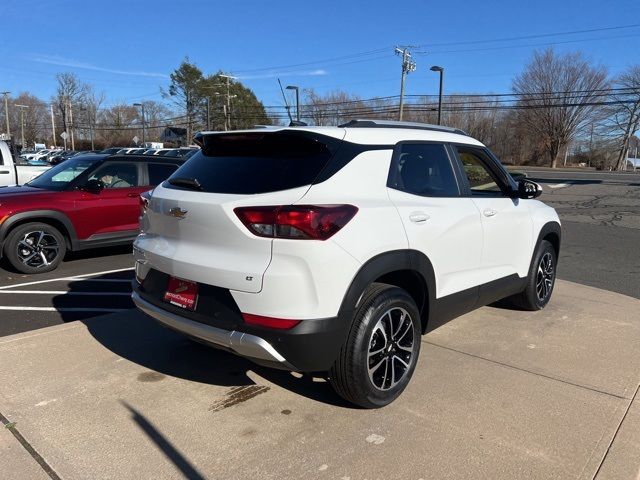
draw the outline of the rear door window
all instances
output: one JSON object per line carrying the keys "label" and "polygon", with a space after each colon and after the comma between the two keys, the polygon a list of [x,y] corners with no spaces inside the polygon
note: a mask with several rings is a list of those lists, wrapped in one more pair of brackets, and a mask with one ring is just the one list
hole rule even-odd
{"label": "rear door window", "polygon": [[314,180],[331,159],[336,147],[336,139],[307,132],[288,132],[253,132],[249,133],[209,135],[204,137],[202,149],[192,157],[171,176],[170,180],[163,185],[168,188],[185,189],[176,179],[196,181],[204,192],[231,194],[256,194],[291,189],[312,184]]}

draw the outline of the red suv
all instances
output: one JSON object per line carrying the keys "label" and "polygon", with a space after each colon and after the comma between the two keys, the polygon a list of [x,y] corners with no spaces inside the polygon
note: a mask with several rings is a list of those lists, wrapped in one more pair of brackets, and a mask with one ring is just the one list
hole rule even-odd
{"label": "red suv", "polygon": [[55,269],[63,259],[67,250],[75,251],[90,248],[111,246],[132,243],[138,232],[140,208],[140,194],[159,184],[173,173],[185,160],[180,158],[90,154],[71,158],[48,170],[24,186],[0,188],[0,252],[12,267],[23,273],[39,273]]}

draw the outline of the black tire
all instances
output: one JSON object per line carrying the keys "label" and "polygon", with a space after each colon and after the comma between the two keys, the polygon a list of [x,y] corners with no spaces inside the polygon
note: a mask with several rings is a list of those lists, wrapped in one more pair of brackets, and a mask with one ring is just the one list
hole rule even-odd
{"label": "black tire", "polygon": [[48,272],[56,269],[66,254],[66,242],[64,237],[58,229],[46,223],[35,222],[20,225],[12,230],[8,235],[4,243],[4,256],[12,267],[19,272],[29,274]]}
{"label": "black tire", "polygon": [[[350,332],[336,360],[329,373],[329,381],[337,393],[347,401],[366,408],[380,408],[394,401],[402,392],[409,382],[415,368],[420,349],[421,327],[419,311],[413,299],[405,290],[386,284],[375,283],[368,287],[363,295],[360,307],[355,312]],[[387,336],[391,332],[392,342],[387,342]],[[400,376],[400,381],[393,377],[389,372]],[[373,368],[373,373],[368,372],[370,366],[379,368]]]}
{"label": "black tire", "polygon": [[546,240],[542,240],[534,254],[530,268],[525,289],[519,294],[512,296],[509,300],[513,305],[524,310],[535,311],[543,309],[548,303],[551,297],[555,283],[556,275],[557,256],[554,248],[552,244]]}

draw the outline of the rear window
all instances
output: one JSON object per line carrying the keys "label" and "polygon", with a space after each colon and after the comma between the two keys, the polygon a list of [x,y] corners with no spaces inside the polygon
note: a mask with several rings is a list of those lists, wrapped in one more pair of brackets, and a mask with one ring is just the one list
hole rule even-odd
{"label": "rear window", "polygon": [[312,184],[314,180],[331,159],[335,148],[336,139],[306,132],[254,133],[212,135],[204,137],[202,150],[194,155],[170,177],[170,182],[165,182],[164,187],[184,190],[187,187],[169,183],[177,179],[195,180],[202,191],[213,193],[236,194],[254,194],[285,190]]}

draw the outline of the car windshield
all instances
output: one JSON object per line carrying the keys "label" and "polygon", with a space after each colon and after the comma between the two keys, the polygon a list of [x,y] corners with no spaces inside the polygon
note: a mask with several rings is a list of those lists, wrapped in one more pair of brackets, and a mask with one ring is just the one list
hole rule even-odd
{"label": "car windshield", "polygon": [[86,170],[97,162],[103,157],[93,156],[81,156],[83,157],[71,158],[46,171],[42,174],[26,184],[32,187],[60,191],[65,189],[69,183]]}

